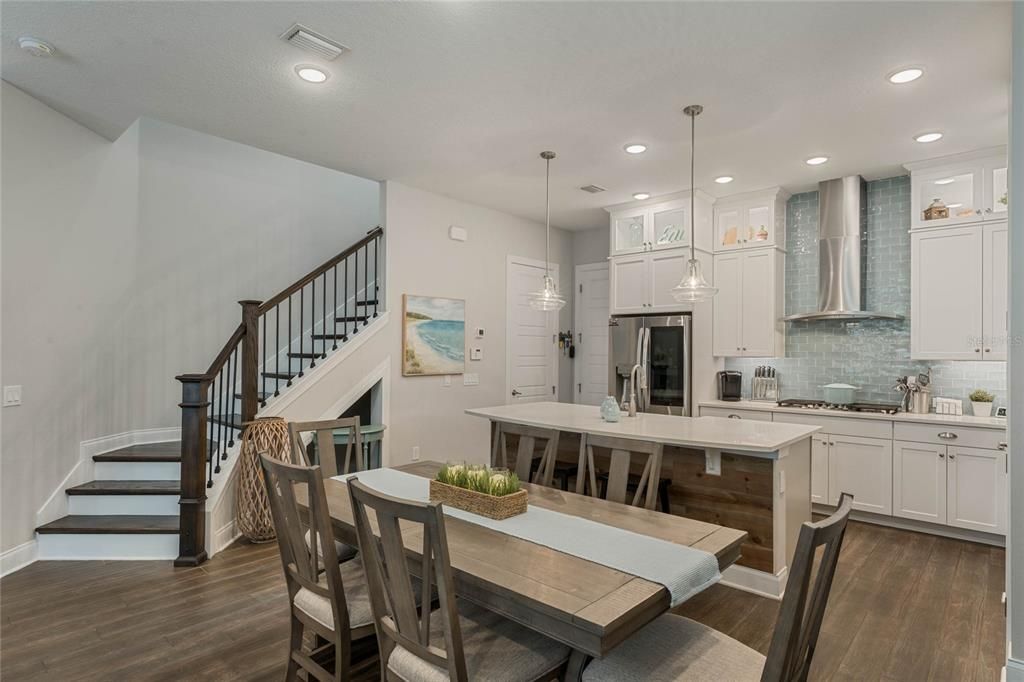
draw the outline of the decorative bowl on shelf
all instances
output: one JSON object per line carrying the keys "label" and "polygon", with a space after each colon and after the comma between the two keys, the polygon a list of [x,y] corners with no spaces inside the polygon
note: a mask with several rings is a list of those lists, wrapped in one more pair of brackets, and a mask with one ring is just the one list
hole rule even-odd
{"label": "decorative bowl on shelf", "polygon": [[437,502],[496,520],[501,520],[527,512],[528,495],[515,474],[506,470],[460,464],[447,464],[438,472],[437,477],[429,482],[429,498],[431,502]]}

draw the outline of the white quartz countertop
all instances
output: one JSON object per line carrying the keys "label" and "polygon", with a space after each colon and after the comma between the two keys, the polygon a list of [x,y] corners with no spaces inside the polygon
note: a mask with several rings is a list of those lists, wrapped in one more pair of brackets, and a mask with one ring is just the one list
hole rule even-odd
{"label": "white quartz countertop", "polygon": [[642,413],[634,417],[622,416],[619,422],[606,422],[601,418],[599,407],[553,402],[534,402],[502,406],[466,409],[466,413],[495,421],[519,424],[562,431],[612,436],[676,446],[756,453],[769,455],[812,435],[819,427],[803,425],[706,417],[695,418]]}
{"label": "white quartz countertop", "polygon": [[898,413],[894,415],[854,412],[838,410],[799,408],[795,407],[779,407],[775,402],[742,400],[734,401],[711,400],[700,402],[698,406],[728,409],[736,409],[799,414],[811,416],[849,418],[904,423],[918,423],[931,424],[940,423],[968,427],[1007,430],[1007,419],[999,417],[979,417],[970,415],[956,416],[931,413],[927,414]]}

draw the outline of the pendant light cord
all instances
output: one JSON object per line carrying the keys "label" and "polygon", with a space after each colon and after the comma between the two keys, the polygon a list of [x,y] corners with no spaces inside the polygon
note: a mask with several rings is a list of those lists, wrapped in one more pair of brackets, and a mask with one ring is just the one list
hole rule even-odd
{"label": "pendant light cord", "polygon": [[690,116],[691,120],[691,161],[690,165],[691,177],[691,195],[690,199],[691,207],[690,217],[691,227],[691,242],[690,246],[691,252],[691,260],[695,260],[695,181],[694,177],[695,169],[695,123],[696,113]]}
{"label": "pendant light cord", "polygon": [[549,278],[550,244],[550,156],[546,159],[546,170],[545,217],[546,221],[545,244],[545,278]]}

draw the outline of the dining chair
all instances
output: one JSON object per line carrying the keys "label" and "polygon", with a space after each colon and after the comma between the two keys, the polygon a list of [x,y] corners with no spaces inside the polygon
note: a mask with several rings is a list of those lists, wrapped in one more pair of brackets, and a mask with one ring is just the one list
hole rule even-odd
{"label": "dining chair", "polygon": [[[410,682],[437,682],[554,680],[563,673],[570,652],[567,647],[536,632],[456,597],[441,504],[404,500],[380,493],[352,478],[347,483],[363,560],[366,566],[370,601],[377,628],[382,680]],[[423,598],[418,611],[410,564],[417,566],[419,591],[434,583],[439,608],[433,611],[429,599]],[[403,536],[403,526],[423,535],[418,547],[422,556],[414,561],[406,554],[410,546]]]}
{"label": "dining chair", "polygon": [[[853,501],[853,495],[843,493],[836,512],[822,521],[802,524],[785,593],[776,622],[767,657],[722,633],[687,618],[670,614],[660,616],[617,647],[605,658],[593,661],[583,672],[582,679],[586,682],[637,680],[652,682],[696,680],[714,680],[776,682],[804,682],[808,676],[840,552],[843,538]],[[815,557],[819,548],[823,549],[816,573],[812,581]]]}
{"label": "dining chair", "polygon": [[[371,637],[375,631],[364,568],[359,559],[340,564],[334,546],[332,528],[320,466],[298,466],[272,459],[264,454],[259,458],[277,536],[287,589],[291,616],[290,645],[286,680],[296,680],[300,668],[320,681],[351,679],[352,642]],[[304,648],[304,634],[307,629],[327,643],[308,649]],[[296,495],[299,489],[304,490],[308,501],[308,514],[303,518]],[[333,652],[333,674],[320,663]]]}
{"label": "dining chair", "polygon": [[[581,439],[576,490],[577,494],[586,494],[588,483],[591,497],[601,497],[601,490],[598,486],[598,473],[595,465],[594,448],[610,449],[608,470],[600,475],[606,481],[604,485],[604,499],[654,509],[658,499],[660,488],[663,444],[600,435],[582,434]],[[638,476],[630,474],[635,456],[644,457],[643,473]],[[632,487],[633,493],[631,501],[628,496]]]}
{"label": "dining chair", "polygon": [[[546,429],[511,423],[502,423],[498,425],[497,437],[499,444],[499,465],[508,469],[507,435],[518,436],[518,443],[515,466],[515,472],[522,481],[531,482],[550,487],[553,481],[558,449],[559,433],[558,429]],[[534,452],[538,441],[543,442],[543,453],[531,479],[531,470],[533,470]]]}
{"label": "dining chair", "polygon": [[[311,465],[306,445],[303,439],[303,433],[313,432],[319,465],[323,473],[329,478],[345,473],[362,470],[362,447],[360,417],[338,418],[339,419],[289,423],[289,433],[295,461]],[[334,431],[344,429],[349,430],[346,447],[343,468],[339,473],[337,457],[334,441]],[[334,540],[336,552],[341,562],[349,561],[358,553],[356,548],[340,541]],[[307,535],[307,543],[312,539]]]}

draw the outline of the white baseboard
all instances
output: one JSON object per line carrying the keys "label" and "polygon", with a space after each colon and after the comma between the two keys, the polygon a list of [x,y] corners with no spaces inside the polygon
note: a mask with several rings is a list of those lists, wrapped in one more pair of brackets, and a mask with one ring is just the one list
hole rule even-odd
{"label": "white baseboard", "polygon": [[1003,669],[1002,675],[1005,682],[1024,682],[1024,661],[1012,658],[1007,658],[1006,665]]}
{"label": "white baseboard", "polygon": [[784,594],[788,575],[788,568],[784,568],[778,575],[734,564],[722,572],[721,584],[775,600],[780,600]]}
{"label": "white baseboard", "polygon": [[69,503],[64,490],[96,479],[93,456],[131,446],[180,440],[180,427],[166,427],[125,432],[88,440],[81,442],[79,458],[77,463],[54,490],[36,513],[36,527],[41,526],[68,515]]}
{"label": "white baseboard", "polygon": [[[1005,547],[1005,537],[1000,535],[936,524],[892,516],[880,515],[853,509],[850,516],[851,520],[863,522],[893,528],[930,534],[961,540],[1001,547]],[[834,511],[833,507],[814,504],[813,511],[819,513],[830,513]]]}
{"label": "white baseboard", "polygon": [[38,553],[38,548],[37,541],[34,539],[12,548],[0,554],[0,578],[14,572],[36,561]]}
{"label": "white baseboard", "polygon": [[208,552],[208,556],[212,557],[216,553],[226,548],[236,540],[241,537],[241,533],[237,529],[236,519],[232,519],[231,521],[215,531],[211,540]]}

